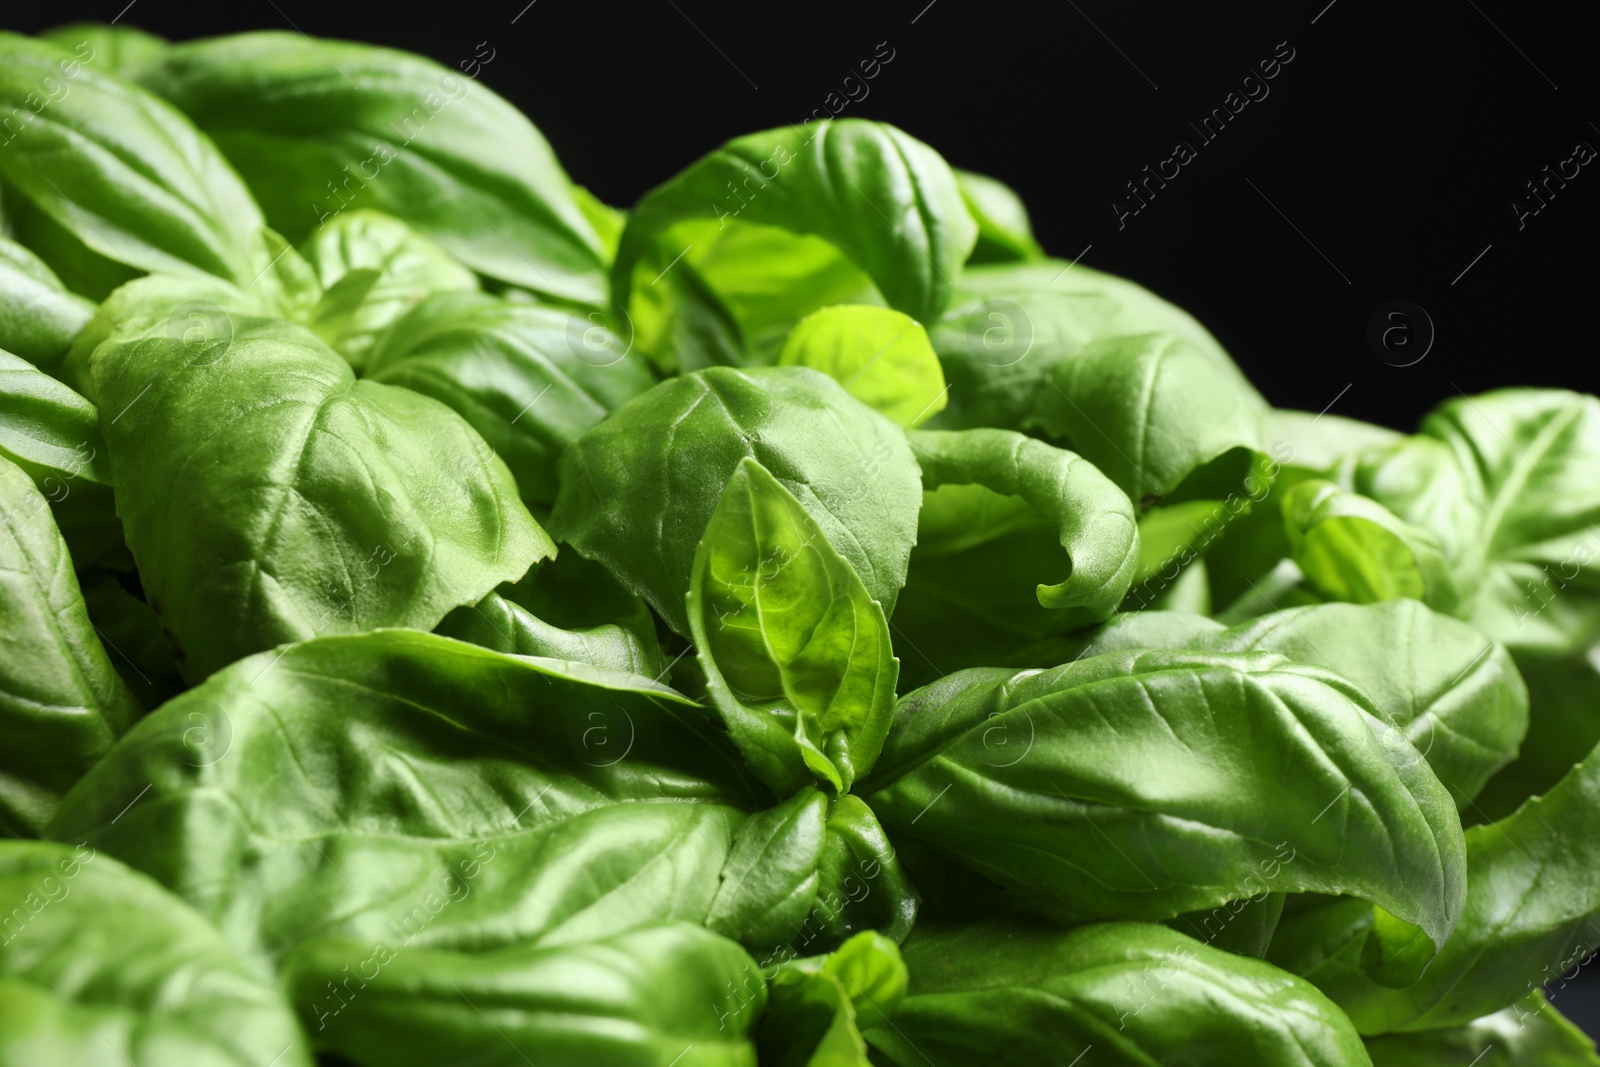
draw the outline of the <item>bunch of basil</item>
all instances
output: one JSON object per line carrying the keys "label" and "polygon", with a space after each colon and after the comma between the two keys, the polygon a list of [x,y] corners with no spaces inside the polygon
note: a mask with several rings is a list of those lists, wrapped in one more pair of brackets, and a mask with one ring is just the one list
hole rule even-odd
{"label": "bunch of basil", "polygon": [[966,1064],[1591,1065],[1600,1057],[1543,997],[1600,947],[1600,400],[1520,388],[1444,403],[1412,434],[1270,408],[1198,322],[1132,283],[1045,257],[1014,194],[892,127],[850,119],[734,139],[619,212],[571,185],[536,128],[488,88],[411,54],[269,32],[172,45],[128,28],[79,26],[0,46],[0,1062],[26,1064],[962,1065]]}

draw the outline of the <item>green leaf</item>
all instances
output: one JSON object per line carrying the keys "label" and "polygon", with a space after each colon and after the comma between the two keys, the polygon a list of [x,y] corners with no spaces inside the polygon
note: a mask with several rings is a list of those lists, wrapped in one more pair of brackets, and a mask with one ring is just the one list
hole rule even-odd
{"label": "green leaf", "polygon": [[686,605],[690,628],[716,709],[754,772],[782,795],[819,780],[841,794],[872,768],[889,725],[898,673],[885,615],[846,558],[831,545],[824,530],[795,496],[753,457],[739,461],[695,553]]}
{"label": "green leaf", "polygon": [[90,22],[73,22],[42,32],[38,37],[81,56],[88,53],[78,51],[83,46],[92,51],[92,59],[84,60],[125,79],[136,80],[141,73],[160,58],[169,44],[166,40],[145,31],[124,25],[112,25]]}
{"label": "green leaf", "polygon": [[28,249],[4,236],[0,236],[0,347],[47,371],[53,371],[65,355],[73,340],[94,313],[94,305],[68,291],[48,266]]}
{"label": "green leaf", "polygon": [[435,243],[399,220],[377,211],[359,210],[342,213],[310,236],[305,252],[326,292],[313,314],[313,326],[325,340],[359,369],[392,323],[413,306],[436,292],[478,290],[478,278]]}
{"label": "green leaf", "polygon": [[857,399],[908,428],[921,424],[944,407],[946,390],[940,365],[920,324],[899,312],[870,306],[844,305],[821,309],[806,317],[793,329],[779,357],[778,364],[806,366],[830,375]]}
{"label": "green leaf", "polygon": [[66,546],[51,517],[49,504],[21,469],[0,456],[0,617],[6,621],[0,665],[0,734],[7,738],[0,762],[0,836],[38,835],[66,791],[107,752],[115,738],[130,726],[140,709],[108,660],[86,612]]}
{"label": "green leaf", "polygon": [[1045,254],[1034,237],[1025,206],[1014,191],[998,180],[975,172],[955,169],[955,175],[966,206],[978,226],[978,240],[968,261],[975,264],[1045,259]]}
{"label": "green leaf", "polygon": [[996,427],[1022,431],[1031,424],[1042,397],[1063,403],[1048,383],[1061,365],[1095,341],[1156,332],[1185,340],[1205,355],[1214,370],[1208,393],[1220,390],[1236,395],[1242,406],[1265,411],[1266,405],[1211,334],[1186,313],[1132,282],[1072,262],[1046,260],[1038,262],[973,266],[961,272],[950,308],[940,320],[925,319],[951,388],[948,407],[936,423],[939,428]]}
{"label": "green leaf", "polygon": [[710,218],[722,225],[737,221],[778,227],[802,234],[813,234],[833,244],[873,280],[889,306],[923,322],[935,321],[949,300],[952,285],[977,236],[949,165],[934,150],[889,125],[852,119],[784,127],[734,139],[645,195],[631,213],[612,270],[613,301],[618,308],[629,307],[635,265],[648,245],[673,224],[686,219]]}
{"label": "green leaf", "polygon": [[117,505],[150,602],[170,633],[186,678],[196,681],[238,657],[288,641],[390,625],[432,629],[452,607],[478,601],[498,583],[520,577],[534,561],[554,554],[554,546],[518,500],[509,472],[462,419],[431,398],[386,385],[355,380],[347,363],[304,328],[270,320],[233,321],[231,338],[193,349],[162,334],[126,337],[98,349],[93,364],[96,394],[113,418],[103,424],[119,490]]}
{"label": "green leaf", "polygon": [[576,943],[494,949],[399,949],[345,938],[320,938],[309,943],[287,961],[285,982],[301,1011],[306,1030],[327,1047],[360,1062],[406,1067],[429,1067],[470,1057],[472,1063],[537,1064],[541,1067],[588,1067],[597,1063],[685,1067],[754,1067],[756,1054],[746,1035],[764,1006],[766,993],[759,980],[744,984],[755,972],[754,962],[737,945],[689,923],[665,923]]}
{"label": "green leaf", "polygon": [[628,400],[650,390],[655,380],[639,355],[608,328],[600,312],[583,314],[550,307],[513,302],[479,293],[452,293],[430,297],[399,321],[368,359],[367,378],[430,395],[456,411],[478,431],[509,467],[526,502],[548,505],[557,498],[558,463],[566,448]]}
{"label": "green leaf", "polygon": [[152,710],[185,688],[158,618],[147,602],[133,595],[108,571],[92,569],[79,572],[83,598],[89,617],[116,670],[143,710]]}
{"label": "green leaf", "polygon": [[278,989],[238,958],[204,919],[155,883],[89,846],[0,841],[0,899],[7,907],[5,939],[0,948],[0,1059],[8,1063],[161,1067],[178,1063],[200,1067],[253,1067],[270,1059],[282,1067],[311,1067],[311,1049]]}
{"label": "green leaf", "polygon": [[1337,1008],[1313,988],[1265,963],[1213,949],[1159,926],[1127,923],[1096,925],[1065,931],[990,921],[957,926],[920,928],[903,949],[912,987],[887,1026],[866,1031],[878,1061],[900,1067],[956,1067],[979,1062],[1005,1067],[1071,1063],[1074,1056],[1108,1067],[1224,1062],[1241,1067],[1369,1067],[1360,1039]]}
{"label": "green leaf", "polygon": [[606,204],[583,186],[574,185],[571,190],[577,206],[597,236],[604,254],[604,263],[608,267],[614,258],[617,245],[626,222],[627,212]]}
{"label": "green leaf", "polygon": [[1513,1006],[1460,1027],[1380,1037],[1366,1042],[1375,1067],[1436,1067],[1440,1064],[1471,1064],[1475,1067],[1600,1067],[1593,1041],[1564,1017],[1536,991]]}
{"label": "green leaf", "polygon": [[893,623],[905,642],[906,681],[917,685],[962,667],[1011,663],[1022,651],[1050,637],[1106,619],[1124,599],[1138,563],[1138,533],[1130,500],[1089,462],[1074,454],[1006,430],[985,429],[965,431],[918,431],[908,435],[923,472],[924,500],[911,566]]}
{"label": "green leaf", "polygon": [[110,463],[99,431],[99,415],[93,404],[32,364],[5,351],[0,351],[0,456],[20,466],[46,494],[54,498],[73,478],[103,486],[111,483]]}
{"label": "green leaf", "polygon": [[1355,962],[1363,939],[1404,945],[1405,933],[1382,913],[1333,905],[1286,918],[1272,949],[1275,961],[1310,979],[1344,1007],[1363,1034],[1429,1030],[1461,1026],[1507,1006],[1590,958],[1600,943],[1600,886],[1593,874],[1600,866],[1600,752],[1597,748],[1544,796],[1531,799],[1510,817],[1466,830],[1468,889],[1465,906],[1454,934],[1417,983],[1402,989],[1381,988],[1362,976]]}
{"label": "green leaf", "polygon": [[1577,761],[1600,744],[1600,715],[1595,714],[1595,694],[1600,692],[1600,642],[1572,655],[1552,659],[1523,654],[1516,664],[1528,687],[1531,712],[1528,731],[1516,760],[1488,782],[1476,803],[1475,814],[1487,823],[1510,814],[1531,796],[1542,795],[1562,779]]}
{"label": "green leaf", "polygon": [[868,592],[889,614],[904,580],[921,495],[918,471],[900,427],[853,399],[833,380],[806,367],[748,369],[712,368],[666,381],[626,404],[568,448],[561,465],[561,491],[550,519],[551,532],[582,554],[606,565],[625,586],[643,596],[678,634],[690,633],[684,600],[697,547],[742,458],[753,457],[793,494],[833,547],[853,568]]}
{"label": "green leaf", "polygon": [[756,798],[735,754],[696,706],[663,685],[585,665],[502,655],[430,634],[393,630],[319,639],[239,662],[144,718],[70,796],[50,829],[54,839],[87,842],[144,870],[202,911],[239,951],[257,960],[279,961],[308,937],[339,936],[392,947],[482,950],[586,941],[661,920],[705,920],[732,834]]}
{"label": "green leaf", "polygon": [[[1359,896],[1422,928],[1429,943],[1442,945],[1454,926],[1466,894],[1463,843],[1454,803],[1428,767],[1360,692],[1334,675],[1269,654],[1145,651],[1102,654],[1043,671],[970,670],[953,674],[902,699],[875,775],[861,791],[890,831],[921,839],[1036,901],[1040,908],[1066,921],[1112,918],[1161,919],[1255,895],[1264,878],[1275,892],[1310,890]],[[1415,960],[1374,962],[1386,978],[1405,981]]]}
{"label": "green leaf", "polygon": [[895,942],[869,930],[854,937],[830,955],[800,960],[781,967],[771,982],[770,1008],[760,1031],[761,1061],[777,1067],[870,1067],[869,1052],[860,1030],[874,1025],[882,1026],[904,997],[909,977]]}
{"label": "green leaf", "polygon": [[245,33],[176,45],[142,80],[180,108],[212,137],[249,183],[273,227],[295,242],[348,208],[375,208],[401,219],[480,273],[553,296],[595,304],[605,299],[600,242],[574,199],[571,185],[541,133],[512,105],[483,85],[412,53],[285,32]]}
{"label": "green leaf", "polygon": [[1280,504],[1291,555],[1305,577],[1327,598],[1362,604],[1410,597],[1446,612],[1456,607],[1459,596],[1441,545],[1429,530],[1407,523],[1376,502],[1326,480],[1314,479],[1300,482],[1282,496]]}
{"label": "green leaf", "polygon": [[458,607],[444,618],[434,632],[507,654],[528,655],[587,664],[658,680],[667,668],[653,634],[612,622],[576,630],[563,629],[539,618],[530,610],[493,592],[475,604]]}
{"label": "green leaf", "polygon": [[1325,476],[1332,472],[1342,459],[1370,449],[1392,445],[1400,441],[1404,435],[1385,427],[1323,412],[1317,415],[1293,410],[1273,408],[1264,415],[1263,432],[1266,440],[1283,444],[1284,461],[1299,470]]}
{"label": "green leaf", "polygon": [[43,213],[94,252],[117,262],[148,271],[202,271],[247,286],[266,265],[259,236],[263,218],[249,192],[215,146],[174,108],[139,87],[100,70],[81,52],[75,57],[49,44],[8,33],[0,35],[0,111],[29,116],[19,129],[6,129],[7,143],[0,155],[0,175]]}

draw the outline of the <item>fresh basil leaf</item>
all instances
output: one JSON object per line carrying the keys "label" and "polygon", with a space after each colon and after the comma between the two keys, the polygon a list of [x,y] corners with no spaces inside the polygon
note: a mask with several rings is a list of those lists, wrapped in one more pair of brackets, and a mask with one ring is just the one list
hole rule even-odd
{"label": "fresh basil leaf", "polygon": [[823,945],[844,940],[870,929],[898,944],[911,931],[920,907],[920,895],[898,858],[897,851],[873,811],[860,798],[847,794],[832,799],[828,813],[827,830],[819,860],[820,883],[813,915],[819,929],[812,932],[810,919],[804,926],[804,946],[811,946],[820,931],[828,933]]}
{"label": "fresh basil leaf", "polygon": [[[1277,863],[1273,892],[1310,890],[1359,896],[1422,928],[1425,942],[1441,946],[1454,926],[1466,894],[1464,852],[1455,804],[1423,760],[1356,688],[1326,672],[1291,663],[1279,655],[1150,651],[1103,654],[1044,671],[969,670],[957,673],[902,698],[875,775],[862,794],[890,830],[921,839],[1035,900],[1043,910],[1068,921],[1108,918],[1160,919],[1252,896],[1261,870]],[[1409,981],[1426,961],[1374,956],[1372,967],[1387,980]]]}
{"label": "fresh basil leaf", "polygon": [[605,623],[577,630],[563,629],[545,621],[526,608],[493,592],[475,604],[461,606],[445,616],[434,632],[503,653],[541,657],[587,664],[658,680],[667,668],[654,637],[618,623]]}
{"label": "fresh basil leaf", "polygon": [[0,175],[43,213],[93,251],[116,262],[149,271],[203,271],[245,286],[266,266],[258,236],[263,220],[253,198],[219,151],[172,106],[140,88],[43,42],[8,33],[0,35],[0,110],[30,116],[0,155]]}
{"label": "fresh basil leaf", "polygon": [[0,236],[0,347],[47,371],[53,371],[94,312],[94,305],[67,290],[48,266],[28,249],[4,236]]}
{"label": "fresh basil leaf", "polygon": [[[70,292],[94,302],[105,299],[113,290],[142,275],[141,271],[95,252],[74,234],[26,199],[19,191],[0,179],[0,199],[4,199],[6,232],[39,257]],[[212,277],[200,272],[194,272],[196,277]]]}
{"label": "fresh basil leaf", "polygon": [[818,860],[826,831],[828,800],[824,793],[808,785],[774,807],[755,814],[745,821],[735,836],[706,922],[707,928],[756,950],[788,942],[814,908],[819,884]]}
{"label": "fresh basil leaf", "polygon": [[970,264],[1001,263],[1023,260],[1042,260],[1046,256],[1035,239],[1026,209],[1018,195],[1001,181],[978,173],[957,169],[954,172],[964,201],[978,228],[978,239],[969,258]]}
{"label": "fresh basil leaf", "polygon": [[1074,454],[1006,430],[983,429],[966,431],[917,431],[908,436],[923,472],[924,500],[912,562],[893,623],[905,642],[906,680],[918,685],[962,667],[1011,663],[1028,646],[1109,617],[1127,592],[1138,563],[1138,533],[1129,499],[1088,461]]}
{"label": "fresh basil leaf", "polygon": [[106,487],[111,481],[110,463],[100,434],[98,412],[92,403],[25,360],[0,349],[0,456],[20,466],[47,495],[55,495],[57,486],[74,479]]}
{"label": "fresh basil leaf", "polygon": [[310,38],[286,31],[245,33],[175,45],[142,80],[185,112],[214,139],[257,195],[272,226],[296,242],[348,208],[369,207],[391,214],[433,239],[464,264],[483,274],[550,295],[597,305],[605,299],[600,242],[573,198],[572,187],[542,135],[520,112],[493,91],[415,54],[361,44]]}
{"label": "fresh basil leaf", "polygon": [[819,780],[840,794],[869,771],[883,743],[893,709],[898,668],[884,611],[805,506],[756,459],[746,456],[739,463],[707,525],[693,561],[686,610],[710,694],[733,739],[754,772],[782,795]]}
{"label": "fresh basil leaf", "polygon": [[183,690],[181,675],[157,616],[147,603],[126,590],[118,579],[107,570],[92,569],[79,574],[85,606],[90,620],[113,665],[142,709],[151,711]]}
{"label": "fresh basil leaf", "polygon": [[1513,1006],[1460,1027],[1380,1037],[1366,1042],[1375,1067],[1436,1067],[1440,1064],[1470,1064],[1474,1067],[1600,1067],[1593,1041],[1564,1017],[1540,994],[1535,992]]}
{"label": "fresh basil leaf", "polygon": [[835,550],[852,566],[871,597],[889,614],[904,579],[921,495],[917,468],[900,427],[850,397],[831,379],[805,367],[747,369],[713,368],[672,379],[624,405],[569,447],[562,460],[560,493],[549,522],[553,534],[585,556],[605,564],[625,586],[643,596],[678,634],[690,633],[684,603],[695,554],[712,515],[741,460],[752,455],[799,500]]}
{"label": "fresh basil leaf", "polygon": [[1291,556],[1302,573],[1319,592],[1331,599],[1363,604],[1407,597],[1443,611],[1453,611],[1460,597],[1442,547],[1429,530],[1407,523],[1373,500],[1345,490],[1328,480],[1312,479],[1298,483],[1280,498],[1283,519]]}
{"label": "fresh basil leaf", "polygon": [[42,32],[39,37],[77,55],[101,69],[109,71],[119,77],[134,80],[160,57],[169,44],[165,39],[131,26],[86,22],[73,22]]}
{"label": "fresh basil leaf", "polygon": [[1523,654],[1516,664],[1528,687],[1530,708],[1529,727],[1516,760],[1490,780],[1478,797],[1472,814],[1486,823],[1512,814],[1528,797],[1545,794],[1569,772],[1577,760],[1600,745],[1600,715],[1596,715],[1595,694],[1600,692],[1600,642],[1571,655],[1553,659]]}
{"label": "fresh basil leaf", "polygon": [[1207,390],[1229,392],[1245,407],[1262,411],[1267,407],[1218,343],[1193,317],[1130,281],[1061,260],[977,266],[962,271],[949,309],[929,330],[950,385],[949,406],[935,423],[938,428],[994,427],[1021,430],[1031,426],[1041,397],[1060,399],[1048,383],[1061,365],[1093,341],[1154,333],[1180,338],[1201,351],[1210,360],[1214,377]]}
{"label": "fresh basil leaf", "polygon": [[0,836],[34,836],[40,832],[66,791],[107,752],[115,738],[129,727],[141,710],[107,658],[86,612],[66,546],[51,516],[49,503],[19,467],[0,456],[0,617],[7,621],[0,664],[0,731],[7,739],[0,765]]}
{"label": "fresh basil leaf", "polygon": [[1264,438],[1275,445],[1282,442],[1283,461],[1298,470],[1327,477],[1346,457],[1357,455],[1365,451],[1398,443],[1405,436],[1388,428],[1323,412],[1317,415],[1292,410],[1275,408],[1266,412],[1263,422]]}
{"label": "fresh basil leaf", "polygon": [[1316,1067],[1369,1065],[1360,1039],[1338,1009],[1309,985],[1265,963],[1213,949],[1158,925],[1114,923],[1063,931],[1013,923],[983,922],[918,930],[903,948],[911,991],[891,1016],[892,1024],[865,1032],[879,1061],[899,1067],[954,1067],[979,1062],[1005,1067],[1069,1062],[1085,1055],[1097,1064],[1140,1067],[1155,1063],[1209,1062],[1215,1054],[1240,1067]]}
{"label": "fresh basil leaf", "polygon": [[310,236],[305,253],[326,292],[310,318],[316,331],[359,370],[391,324],[417,303],[436,292],[478,290],[478,278],[431,240],[397,219],[377,211],[359,210],[342,213]]}
{"label": "fresh basil leaf", "polygon": [[344,936],[393,947],[490,949],[589,940],[655,921],[706,918],[732,833],[757,798],[735,755],[698,708],[665,686],[592,666],[502,655],[430,634],[393,630],[315,640],[239,662],[145,718],[74,791],[50,828],[56,840],[88,841],[151,874],[200,909],[240,951],[258,959],[278,960],[311,936]]}
{"label": "fresh basil leaf", "polygon": [[1600,944],[1600,884],[1592,877],[1600,862],[1594,827],[1600,820],[1600,752],[1598,748],[1577,765],[1557,786],[1496,823],[1471,827],[1466,832],[1468,886],[1465,907],[1454,934],[1417,983],[1397,990],[1376,985],[1362,975],[1356,963],[1362,941],[1386,940],[1403,947],[1407,935],[1390,916],[1337,903],[1286,919],[1272,950],[1274,960],[1316,983],[1348,1012],[1358,1028],[1365,1034],[1442,1029],[1464,1025],[1507,1006],[1592,956]]}
{"label": "fresh basil leaf", "polygon": [[568,446],[630,399],[650,390],[655,380],[639,355],[607,327],[600,312],[581,314],[549,307],[517,303],[480,293],[451,293],[428,298],[401,320],[369,357],[365,374],[371,380],[405,387],[433,397],[456,411],[482,435],[509,467],[526,502],[549,505],[558,495],[558,461]]}
{"label": "fresh basil leaf", "polygon": [[0,1060],[10,1063],[157,1067],[178,1063],[200,1067],[247,1067],[272,1060],[283,1067],[311,1067],[312,1053],[281,993],[235,955],[204,919],[157,884],[86,845],[0,841],[0,900],[6,908],[5,940],[0,946]]}
{"label": "fresh basil leaf", "polygon": [[679,1067],[753,1067],[755,1050],[746,1036],[765,1004],[765,987],[743,985],[756,966],[736,944],[688,923],[664,923],[577,943],[493,949],[402,949],[345,938],[323,938],[310,942],[287,961],[285,981],[310,1035],[357,1062],[404,1067],[430,1067],[468,1057],[473,1064],[537,1064],[541,1067],[588,1067],[595,1064],[643,1064]]}
{"label": "fresh basil leaf", "polygon": [[849,394],[907,428],[916,427],[943,408],[946,389],[938,360],[921,325],[897,311],[862,305],[840,305],[813,312],[793,329],[778,359],[778,364],[806,366],[824,372],[844,386]]}
{"label": "fresh basil leaf", "polygon": [[1245,956],[1265,958],[1285,908],[1286,894],[1270,892],[1265,877],[1258,895],[1231,901],[1224,905],[1205,911],[1190,912],[1165,921],[1164,925],[1198,940],[1211,947]]}
{"label": "fresh basil leaf", "polygon": [[614,258],[618,242],[626,223],[627,212],[606,204],[584,187],[573,185],[572,194],[579,209],[599,240],[603,255],[604,265],[608,267]]}
{"label": "fresh basil leaf", "polygon": [[636,264],[647,246],[671,225],[686,219],[716,219],[720,226],[735,221],[779,227],[797,233],[815,235],[833,244],[873,280],[889,306],[923,322],[936,320],[948,302],[952,284],[975,241],[977,231],[948,165],[934,150],[889,125],[850,119],[785,127],[734,139],[645,195],[631,212],[612,270],[612,295],[617,308],[629,308]]}
{"label": "fresh basil leaf", "polygon": [[895,942],[869,930],[854,937],[830,955],[796,961],[781,967],[771,982],[770,1009],[760,1028],[761,1062],[778,1067],[870,1067],[869,1052],[860,1030],[883,1025],[904,997],[909,979]]}
{"label": "fresh basil leaf", "polygon": [[347,363],[305,328],[272,320],[233,321],[231,339],[196,348],[160,334],[116,340],[98,350],[92,364],[97,396],[114,417],[103,424],[119,490],[117,504],[151,604],[169,631],[186,678],[196,682],[232,660],[283,642],[386,625],[432,628],[456,605],[475,602],[501,581],[514,580],[555,547],[517,499],[509,472],[466,423],[438,402],[403,389],[355,379]]}

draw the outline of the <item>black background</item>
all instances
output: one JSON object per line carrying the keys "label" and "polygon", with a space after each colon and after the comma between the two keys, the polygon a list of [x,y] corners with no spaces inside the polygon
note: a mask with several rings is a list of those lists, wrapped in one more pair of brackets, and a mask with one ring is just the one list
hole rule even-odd
{"label": "black background", "polygon": [[[1409,427],[1439,399],[1515,383],[1595,390],[1595,244],[1600,158],[1587,165],[1520,225],[1511,203],[1583,142],[1600,150],[1595,70],[1595,5],[1527,6],[1504,0],[1323,0],[1213,4],[1120,4],[1105,0],[1011,3],[935,0],[729,4],[705,0],[553,1],[397,6],[275,0],[199,5],[135,0],[121,20],[178,40],[261,27],[356,39],[422,52],[452,67],[493,49],[479,80],[511,99],[541,127],[574,179],[621,206],[729,137],[841,108],[845,78],[881,49],[894,57],[839,114],[891,121],[937,148],[954,164],[1001,177],[1025,197],[1041,241],[1052,254],[1133,278],[1195,313],[1222,341],[1273,403]],[[1366,339],[1373,311],[1395,299],[1423,307],[1437,333],[1425,358],[1376,354]],[[1211,144],[1190,130],[1283,42],[1294,56]],[[1198,156],[1120,227],[1110,202],[1185,139]],[[8,27],[30,32],[69,19],[111,20],[123,1],[8,10]],[[1594,980],[1582,980],[1556,998],[1563,1009],[1600,1033]]]}

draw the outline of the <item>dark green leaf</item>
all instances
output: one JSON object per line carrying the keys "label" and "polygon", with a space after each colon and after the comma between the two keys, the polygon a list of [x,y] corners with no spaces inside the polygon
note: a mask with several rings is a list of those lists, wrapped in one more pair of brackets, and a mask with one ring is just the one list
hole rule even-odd
{"label": "dark green leaf", "polygon": [[1461,1027],[1386,1036],[1367,1041],[1367,1048],[1375,1067],[1438,1067],[1442,1064],[1468,1064],[1472,1067],[1600,1067],[1593,1040],[1560,1015],[1537,991],[1515,1005]]}

